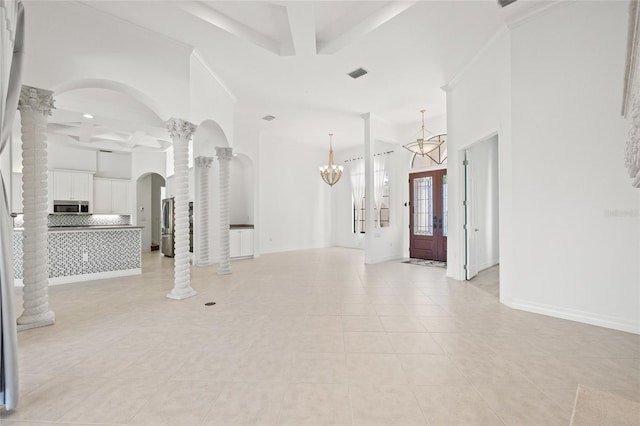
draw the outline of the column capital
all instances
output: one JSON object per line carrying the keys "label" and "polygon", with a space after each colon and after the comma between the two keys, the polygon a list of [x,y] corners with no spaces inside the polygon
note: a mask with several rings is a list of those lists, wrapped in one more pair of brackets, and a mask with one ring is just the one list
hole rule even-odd
{"label": "column capital", "polygon": [[213,157],[209,157],[199,156],[195,158],[195,162],[196,166],[203,168],[209,168],[211,165],[213,161]]}
{"label": "column capital", "polygon": [[39,112],[45,115],[51,115],[51,110],[55,109],[53,96],[53,92],[46,90],[24,85],[22,85],[19,99],[18,108],[21,112]]}
{"label": "column capital", "polygon": [[232,158],[232,148],[222,147],[215,147],[217,159],[220,160],[231,160]]}
{"label": "column capital", "polygon": [[165,124],[172,138],[184,136],[188,139],[194,133],[196,129],[195,125],[187,121],[182,119],[171,118],[165,122]]}

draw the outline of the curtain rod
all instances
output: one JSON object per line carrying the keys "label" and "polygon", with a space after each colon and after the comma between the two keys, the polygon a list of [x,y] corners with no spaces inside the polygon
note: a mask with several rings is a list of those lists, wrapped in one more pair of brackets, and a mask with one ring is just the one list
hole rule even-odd
{"label": "curtain rod", "polygon": [[[378,153],[373,154],[373,156],[378,156],[390,154],[394,152],[395,151],[388,151],[384,152]],[[356,157],[358,158],[347,159],[349,160],[344,160],[344,162],[350,162],[360,160],[364,158],[365,157]]]}

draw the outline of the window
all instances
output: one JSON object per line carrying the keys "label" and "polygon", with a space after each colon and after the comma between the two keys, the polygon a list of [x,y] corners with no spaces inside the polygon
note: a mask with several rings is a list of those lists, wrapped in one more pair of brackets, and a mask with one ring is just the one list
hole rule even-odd
{"label": "window", "polygon": [[[390,197],[389,182],[387,174],[385,172],[381,205],[380,209],[374,209],[374,221],[376,227],[390,227]],[[353,222],[352,233],[365,233],[366,229],[366,198],[363,196],[358,204],[352,198],[352,216]]]}

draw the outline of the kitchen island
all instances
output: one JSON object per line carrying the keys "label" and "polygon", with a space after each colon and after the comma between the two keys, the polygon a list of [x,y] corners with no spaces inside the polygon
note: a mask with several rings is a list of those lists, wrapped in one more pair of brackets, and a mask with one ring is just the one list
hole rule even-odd
{"label": "kitchen island", "polygon": [[[102,226],[49,227],[48,231],[49,259],[49,284],[59,284],[141,274],[141,233],[142,227],[127,225],[108,225]],[[13,238],[14,266],[14,276],[16,285],[22,285],[23,273],[23,233],[21,228],[15,228]]]}

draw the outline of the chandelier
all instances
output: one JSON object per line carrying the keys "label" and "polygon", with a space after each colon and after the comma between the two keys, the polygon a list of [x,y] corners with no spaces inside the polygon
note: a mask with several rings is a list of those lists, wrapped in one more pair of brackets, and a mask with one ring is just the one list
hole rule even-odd
{"label": "chandelier", "polygon": [[343,166],[338,166],[333,163],[333,159],[332,138],[333,134],[329,134],[330,140],[329,160],[328,164],[320,167],[320,174],[324,182],[331,186],[331,187],[339,181],[342,175],[343,171]]}
{"label": "chandelier", "polygon": [[442,145],[446,142],[447,137],[446,134],[436,135],[426,138],[425,137],[424,115],[425,109],[420,110],[422,117],[422,124],[415,141],[414,141],[402,146],[406,149],[416,154],[423,156],[427,156],[437,164],[442,164],[446,159],[446,151],[443,159]]}

